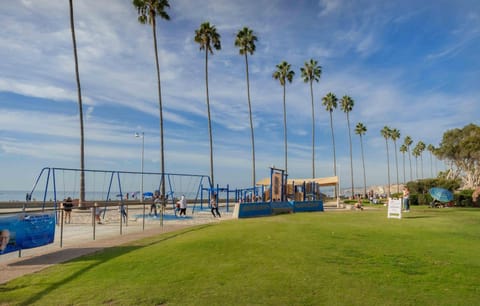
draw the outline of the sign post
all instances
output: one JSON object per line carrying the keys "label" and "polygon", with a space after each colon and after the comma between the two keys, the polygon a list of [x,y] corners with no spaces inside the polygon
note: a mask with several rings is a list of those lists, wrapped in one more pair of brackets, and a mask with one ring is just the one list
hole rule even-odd
{"label": "sign post", "polygon": [[387,217],[390,218],[396,218],[401,219],[402,217],[402,204],[401,199],[395,199],[389,198],[388,206],[388,210]]}

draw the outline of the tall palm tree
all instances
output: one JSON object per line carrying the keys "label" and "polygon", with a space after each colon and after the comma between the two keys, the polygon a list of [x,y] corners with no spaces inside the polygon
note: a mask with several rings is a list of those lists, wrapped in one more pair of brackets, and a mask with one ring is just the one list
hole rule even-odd
{"label": "tall palm tree", "polygon": [[315,111],[314,106],[313,85],[313,81],[319,82],[321,75],[322,71],[322,67],[317,65],[317,61],[316,61],[311,58],[309,62],[305,62],[304,67],[301,67],[300,69],[302,77],[305,83],[309,83],[310,87],[311,98],[312,116],[312,178],[315,178]]}
{"label": "tall palm tree", "polygon": [[245,27],[237,33],[234,45],[239,48],[239,54],[245,56],[246,72],[247,92],[249,112],[250,123],[251,131],[252,153],[252,186],[255,186],[255,180],[256,182],[255,173],[255,155],[254,136],[253,121],[252,116],[250,95],[249,82],[248,58],[247,56],[248,54],[253,55],[256,49],[255,41],[257,41],[257,37],[250,28]]}
{"label": "tall palm tree", "polygon": [[205,50],[205,74],[206,94],[206,98],[208,121],[208,125],[210,145],[210,165],[211,187],[215,186],[214,185],[213,148],[213,141],[211,124],[210,105],[209,100],[208,77],[208,55],[209,53],[213,55],[213,49],[220,50],[221,48],[220,36],[217,32],[215,27],[208,22],[205,22],[200,25],[200,28],[195,31],[195,36],[194,41],[200,44],[200,50]]}
{"label": "tall palm tree", "polygon": [[160,67],[158,55],[156,28],[156,17],[158,16],[163,19],[170,20],[170,16],[166,13],[165,9],[170,7],[169,0],[133,0],[132,3],[137,10],[139,23],[144,24],[149,24],[152,26],[154,49],[155,62],[156,68],[159,105],[160,127],[160,145],[161,175],[161,187],[162,203],[165,207],[165,171],[164,148],[163,110],[161,90]]}
{"label": "tall palm tree", "polygon": [[416,179],[418,179],[418,157],[419,157],[421,153],[417,143],[417,146],[414,147],[412,151],[412,154],[415,158],[415,167]]}
{"label": "tall palm tree", "polygon": [[355,132],[360,138],[361,149],[362,159],[363,170],[364,184],[364,193],[365,197],[367,195],[366,186],[366,177],[365,168],[364,157],[363,140],[362,135],[364,135],[365,134],[367,130],[366,126],[362,123],[357,123],[355,130]]}
{"label": "tall palm tree", "polygon": [[286,80],[290,83],[292,82],[294,75],[294,71],[290,69],[292,66],[285,61],[282,61],[280,64],[276,65],[277,70],[273,73],[273,77],[275,80],[279,80],[280,84],[283,88],[283,106],[284,128],[284,150],[285,162],[284,160],[285,166],[285,173],[288,174],[288,164],[287,141],[287,132],[286,109]]}
{"label": "tall palm tree", "polygon": [[[330,92],[326,96],[322,98],[322,104],[323,104],[330,115],[330,123],[332,136],[333,156],[334,161],[333,164],[334,176],[337,176],[336,169],[336,160],[335,143],[333,125],[333,115],[332,117],[333,110],[337,108],[337,103],[338,99],[337,98],[334,94]],[[337,186],[335,186],[335,197],[337,197],[338,193]]]}
{"label": "tall palm tree", "polygon": [[397,149],[396,140],[400,138],[400,131],[397,129],[395,128],[391,130],[391,134],[390,136],[394,143],[395,160],[396,166],[396,176],[397,182],[396,180],[397,188],[397,193],[401,192],[400,191],[399,186],[399,179],[398,166]]}
{"label": "tall palm tree", "polygon": [[381,130],[381,134],[385,139],[386,143],[387,161],[387,170],[388,188],[388,196],[389,198],[391,194],[390,185],[390,174],[389,159],[389,155],[388,140],[391,136],[391,129],[387,126],[383,126],[385,127]]}
{"label": "tall palm tree", "polygon": [[407,148],[409,159],[410,178],[410,181],[414,180],[413,179],[412,169],[411,154],[410,146],[412,145],[413,141],[411,137],[410,136],[406,136],[404,139],[404,143]]}
{"label": "tall palm tree", "polygon": [[403,143],[400,147],[399,151],[402,153],[403,159],[403,176],[404,178],[403,183],[406,184],[406,180],[405,163],[405,154],[408,150],[407,146],[404,144]]}
{"label": "tall palm tree", "polygon": [[430,156],[430,162],[431,178],[435,177],[434,176],[433,171],[433,154],[435,150],[435,147],[431,144],[430,143],[427,147],[428,152],[429,150]]}
{"label": "tall palm tree", "polygon": [[73,7],[73,0],[69,0],[70,16],[70,22],[74,54],[75,70],[77,87],[78,97],[79,112],[80,128],[80,188],[79,203],[79,207],[82,207],[85,199],[85,174],[84,169],[85,169],[84,146],[84,132],[83,111],[83,107],[81,89],[79,73],[79,69],[77,52],[75,32],[74,22]]}
{"label": "tall palm tree", "polygon": [[340,104],[342,111],[346,113],[347,122],[349,138],[350,151],[351,181],[351,190],[352,198],[354,195],[354,185],[353,166],[352,145],[351,135],[351,131],[349,117],[349,113],[353,110],[354,102],[352,98],[348,96],[344,95],[340,101]]}
{"label": "tall palm tree", "polygon": [[424,179],[423,164],[423,153],[426,148],[425,142],[419,141],[417,145],[419,150],[420,155],[419,153],[421,164],[421,178]]}

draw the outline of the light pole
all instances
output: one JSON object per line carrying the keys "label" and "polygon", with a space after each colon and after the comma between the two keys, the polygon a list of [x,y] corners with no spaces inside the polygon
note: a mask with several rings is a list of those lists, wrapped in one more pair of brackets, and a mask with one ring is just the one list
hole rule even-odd
{"label": "light pole", "polygon": [[142,138],[142,144],[141,163],[141,196],[140,200],[142,204],[143,203],[144,195],[144,189],[143,191],[144,185],[143,181],[144,165],[144,132],[141,132],[141,134],[139,133],[135,133],[135,137],[138,138]]}

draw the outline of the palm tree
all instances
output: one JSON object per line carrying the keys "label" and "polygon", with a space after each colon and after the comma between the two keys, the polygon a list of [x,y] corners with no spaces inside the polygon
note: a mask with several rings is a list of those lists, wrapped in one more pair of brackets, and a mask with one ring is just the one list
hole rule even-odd
{"label": "palm tree", "polygon": [[300,69],[302,77],[305,83],[309,82],[310,88],[311,97],[312,117],[312,178],[315,178],[315,112],[314,108],[313,85],[313,81],[319,82],[322,71],[322,67],[317,65],[317,61],[316,61],[311,58],[309,62],[305,62],[304,67],[301,67]]}
{"label": "palm tree", "polygon": [[251,105],[249,85],[249,80],[248,59],[247,54],[253,55],[256,49],[255,42],[257,41],[257,37],[254,35],[252,30],[244,26],[237,34],[235,42],[235,46],[239,48],[239,54],[245,56],[246,72],[247,92],[249,112],[251,132],[252,152],[252,186],[255,186],[255,156],[254,135]]}
{"label": "palm tree", "polygon": [[404,144],[402,144],[399,149],[402,154],[403,158],[403,174],[404,178],[403,183],[406,184],[406,180],[405,167],[405,154],[408,150],[407,146]]}
{"label": "palm tree", "polygon": [[[333,125],[333,119],[332,114],[334,109],[336,109],[338,100],[336,96],[332,93],[330,91],[322,100],[322,104],[323,104],[330,115],[330,122],[332,137],[333,155],[334,161],[333,166],[334,172],[334,176],[337,176],[336,169],[336,162],[335,143]],[[338,193],[337,186],[335,186],[335,197],[337,197]]]}
{"label": "palm tree", "polygon": [[137,10],[139,23],[152,25],[155,61],[156,67],[158,91],[160,123],[160,145],[161,175],[161,187],[162,203],[165,207],[165,171],[164,148],[164,140],[163,117],[163,109],[161,91],[160,66],[159,63],[157,43],[156,26],[156,15],[163,19],[167,20],[171,19],[164,9],[170,8],[169,0],[133,0],[133,5]]}
{"label": "palm tree", "polygon": [[421,162],[421,178],[424,179],[423,164],[423,153],[426,148],[425,142],[419,141],[417,145],[419,150],[419,154]]}
{"label": "palm tree", "polygon": [[396,180],[397,188],[397,193],[399,193],[400,192],[399,187],[399,181],[398,166],[397,149],[396,140],[400,138],[400,131],[397,129],[395,128],[391,130],[391,134],[390,136],[394,143],[395,160],[396,166],[396,176],[397,182]]}
{"label": "palm tree", "polygon": [[352,144],[351,135],[351,131],[349,118],[349,114],[352,110],[354,105],[354,101],[351,97],[344,95],[340,101],[341,108],[346,114],[348,130],[349,135],[350,155],[351,175],[351,190],[352,198],[354,195],[354,186],[353,167]]}
{"label": "palm tree", "polygon": [[411,137],[410,136],[406,136],[404,139],[404,143],[407,148],[407,150],[409,154],[409,159],[410,177],[410,181],[414,180],[413,179],[412,168],[411,155],[410,146],[412,145],[413,141]]}
{"label": "palm tree", "polygon": [[364,157],[363,140],[362,135],[364,135],[365,134],[367,130],[366,126],[363,125],[363,123],[357,123],[355,130],[355,132],[360,138],[361,149],[362,159],[363,168],[364,184],[364,193],[365,197],[367,195],[366,186],[366,179],[365,168]]}
{"label": "palm tree", "polygon": [[431,144],[430,143],[427,147],[428,152],[429,150],[430,156],[430,162],[431,178],[433,178],[434,177],[433,172],[433,154],[435,150],[435,147]]}
{"label": "palm tree", "polygon": [[208,22],[205,22],[200,25],[200,28],[195,31],[195,36],[194,41],[200,44],[200,50],[205,50],[205,74],[206,94],[206,98],[208,121],[208,125],[210,145],[210,165],[211,187],[215,186],[214,185],[213,156],[213,141],[211,124],[210,107],[209,101],[208,78],[208,55],[209,53],[213,55],[213,49],[220,50],[221,48],[220,36],[217,32],[215,27]]}
{"label": "palm tree", "polygon": [[420,155],[421,154],[418,145],[414,147],[412,151],[412,154],[415,158],[415,167],[416,179],[418,179],[418,158]]}
{"label": "palm tree", "polygon": [[287,141],[287,132],[286,109],[286,80],[290,83],[293,81],[294,71],[291,70],[291,65],[284,61],[277,65],[276,66],[277,70],[273,73],[273,77],[275,80],[279,80],[280,84],[283,88],[283,106],[284,128],[284,144],[285,166],[285,173],[288,174]]}
{"label": "palm tree", "polygon": [[391,129],[387,126],[383,126],[385,127],[381,130],[381,134],[385,139],[386,143],[387,161],[387,170],[388,188],[388,196],[389,198],[391,194],[390,187],[390,176],[389,159],[389,155],[388,140],[391,136]]}
{"label": "palm tree", "polygon": [[78,61],[76,42],[74,23],[73,6],[73,0],[69,0],[70,16],[70,22],[74,54],[75,68],[78,97],[79,112],[80,126],[80,184],[79,207],[82,207],[85,199],[85,175],[84,168],[85,170],[84,147],[84,132],[83,111],[83,107],[81,90]]}

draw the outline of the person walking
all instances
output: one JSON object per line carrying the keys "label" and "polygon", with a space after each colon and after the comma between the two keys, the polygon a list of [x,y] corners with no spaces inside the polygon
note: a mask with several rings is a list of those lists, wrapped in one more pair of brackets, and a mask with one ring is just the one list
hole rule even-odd
{"label": "person walking", "polygon": [[215,217],[221,217],[220,212],[219,214],[217,199],[216,194],[213,194],[210,201],[211,208],[211,212],[214,218]]}
{"label": "person walking", "polygon": [[404,210],[405,212],[409,212],[410,211],[409,196],[410,192],[407,186],[405,186],[403,190],[403,200]]}
{"label": "person walking", "polygon": [[180,214],[178,215],[186,217],[187,201],[184,195],[183,194],[178,202],[177,201],[180,210]]}

